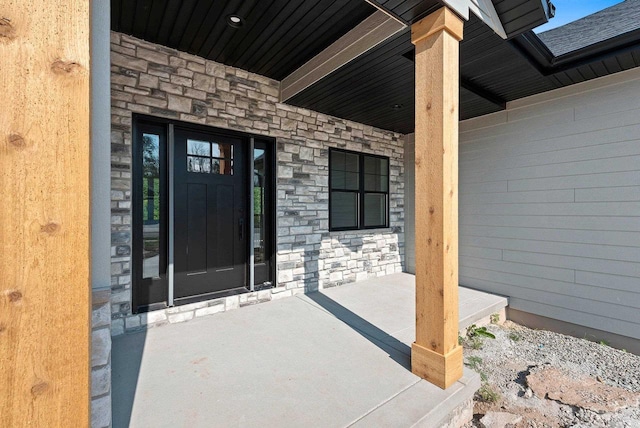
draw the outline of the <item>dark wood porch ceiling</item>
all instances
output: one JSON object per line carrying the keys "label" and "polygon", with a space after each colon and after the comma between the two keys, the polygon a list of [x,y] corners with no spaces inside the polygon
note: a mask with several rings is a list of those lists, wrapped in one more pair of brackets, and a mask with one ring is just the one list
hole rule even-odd
{"label": "dark wood porch ceiling", "polygon": [[[505,41],[472,14],[464,29],[464,38],[460,46],[460,119],[464,120],[502,110],[506,102],[640,66],[640,31],[634,31],[555,58],[533,32],[529,31]],[[294,105],[404,133],[414,132],[414,94],[413,49],[408,30],[388,40],[287,101]]]}
{"label": "dark wood porch ceiling", "polygon": [[[405,133],[413,132],[414,122],[414,67],[413,60],[414,50],[410,38],[410,31],[406,30],[343,67],[325,79],[308,88],[288,101],[292,105],[310,108],[329,114]],[[502,110],[505,102],[533,94],[546,91],[557,87],[540,73],[512,46],[497,35],[475,16],[471,15],[469,21],[465,23],[464,38],[460,47],[460,73],[462,82],[460,92],[460,118],[465,119]]]}
{"label": "dark wood porch ceiling", "polygon": [[398,19],[408,24],[411,24],[418,21],[432,12],[442,7],[442,2],[438,0],[373,0],[370,2],[382,8]]}
{"label": "dark wood porch ceiling", "polygon": [[[279,80],[284,78],[350,30],[376,10],[373,6],[361,0],[332,0],[314,1],[292,0],[111,0],[111,26],[112,30],[132,35],[136,37]],[[243,24],[238,29],[229,25],[226,18],[233,14],[243,18]]]}
{"label": "dark wood porch ceiling", "polygon": [[[112,29],[278,80],[283,79],[377,10],[364,0],[321,0],[315,1],[289,0],[112,0]],[[640,66],[640,36],[593,46],[584,51],[571,54],[558,63],[531,31],[520,32],[545,22],[550,7],[547,0],[492,0],[510,40],[503,40],[472,13],[465,27],[460,52],[461,59],[460,118],[466,119],[498,111],[509,101],[634,67]],[[407,28],[289,99],[287,103],[386,129],[409,134],[414,128],[414,77],[413,48]],[[440,7],[440,0],[371,0],[408,25]],[[226,20],[231,13],[243,17],[243,26],[234,29]]]}

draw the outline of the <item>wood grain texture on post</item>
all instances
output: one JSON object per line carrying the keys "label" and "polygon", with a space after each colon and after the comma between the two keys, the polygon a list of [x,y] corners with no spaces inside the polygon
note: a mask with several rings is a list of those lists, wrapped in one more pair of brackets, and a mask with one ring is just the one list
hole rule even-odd
{"label": "wood grain texture on post", "polygon": [[412,26],[412,41],[416,47],[415,61],[416,89],[415,167],[416,340],[412,346],[412,372],[443,388],[447,388],[462,376],[462,350],[458,343],[458,166],[459,42],[462,38],[463,21],[445,7],[426,17]]}
{"label": "wood grain texture on post", "polygon": [[4,0],[0,6],[0,92],[3,96],[0,117],[0,427],[38,426],[80,427],[89,425],[90,362],[90,228],[89,194],[90,130],[89,65],[90,61],[90,2],[83,0]]}

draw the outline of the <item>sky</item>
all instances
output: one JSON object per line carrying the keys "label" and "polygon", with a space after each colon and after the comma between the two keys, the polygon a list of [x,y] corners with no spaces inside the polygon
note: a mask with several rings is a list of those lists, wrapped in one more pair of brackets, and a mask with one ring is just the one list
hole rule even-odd
{"label": "sky", "polygon": [[556,7],[556,14],[554,18],[550,19],[548,23],[534,29],[535,33],[543,32],[563,25],[611,6],[622,2],[624,0],[551,0]]}

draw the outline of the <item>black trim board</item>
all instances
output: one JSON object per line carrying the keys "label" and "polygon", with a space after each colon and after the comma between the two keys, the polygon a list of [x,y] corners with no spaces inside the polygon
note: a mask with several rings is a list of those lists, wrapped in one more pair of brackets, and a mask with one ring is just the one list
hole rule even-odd
{"label": "black trim board", "polygon": [[592,63],[604,61],[612,56],[622,54],[640,49],[640,29],[639,29],[603,41],[559,56],[554,56],[541,39],[534,32],[528,32],[511,41],[540,73],[547,76]]}

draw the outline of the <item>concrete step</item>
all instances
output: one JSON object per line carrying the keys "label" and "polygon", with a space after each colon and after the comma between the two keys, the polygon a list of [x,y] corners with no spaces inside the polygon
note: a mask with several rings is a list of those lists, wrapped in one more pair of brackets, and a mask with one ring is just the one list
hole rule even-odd
{"label": "concrete step", "polygon": [[470,419],[473,414],[473,404],[472,399],[475,392],[481,385],[479,374],[465,368],[464,377],[445,391],[423,380],[419,381],[359,419],[353,423],[351,427],[422,427],[426,428],[457,427]]}

